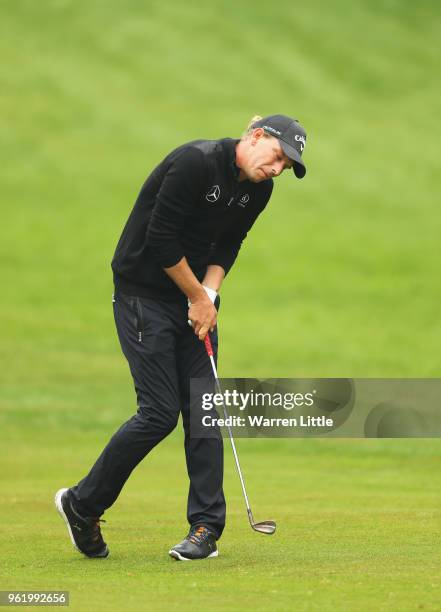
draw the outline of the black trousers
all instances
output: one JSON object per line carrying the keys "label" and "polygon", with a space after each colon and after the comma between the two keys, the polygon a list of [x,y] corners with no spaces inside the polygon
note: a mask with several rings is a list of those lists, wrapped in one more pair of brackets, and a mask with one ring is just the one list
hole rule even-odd
{"label": "black trousers", "polygon": [[[135,386],[138,407],[137,412],[115,433],[87,476],[71,489],[79,512],[87,516],[99,516],[115,502],[124,484],[134,468],[154,447],[174,429],[181,412],[185,434],[185,454],[189,479],[187,518],[190,525],[204,525],[210,527],[218,539],[221,535],[225,524],[225,500],[222,487],[223,479],[223,442],[220,434],[206,438],[194,438],[190,437],[189,399],[190,378],[197,377],[214,378],[204,345],[196,336],[187,322],[187,305],[185,301],[173,303],[118,294],[114,296],[114,316],[121,347],[130,367]],[[217,356],[217,329],[210,336]]]}

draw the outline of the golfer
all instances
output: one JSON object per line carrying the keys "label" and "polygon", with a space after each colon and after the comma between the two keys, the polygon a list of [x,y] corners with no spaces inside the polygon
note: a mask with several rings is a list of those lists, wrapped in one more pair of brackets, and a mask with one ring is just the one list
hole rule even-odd
{"label": "golfer", "polygon": [[100,516],[115,502],[131,472],[146,455],[174,429],[181,412],[185,434],[185,454],[189,479],[187,517],[190,527],[187,537],[168,552],[178,560],[200,559],[218,556],[216,541],[221,537],[225,524],[226,508],[223,490],[223,444],[221,436],[205,438],[191,438],[189,428],[189,390],[191,377],[214,377],[203,341],[209,331],[215,356],[217,352],[217,320],[218,294],[222,283],[236,259],[242,243],[272,195],[273,178],[290,168],[301,179],[306,171],[302,158],[307,135],[298,121],[283,115],[253,117],[242,139],[198,140],[187,143],[172,151],[153,171],[144,183],[118,243],[112,263],[115,289],[113,301],[115,322],[122,350],[129,364],[137,396],[137,412],[114,434],[90,471],[77,485],[59,490],[54,498],[57,508],[67,524],[70,537],[75,547],[87,557],[107,557],[109,550],[101,535]]}

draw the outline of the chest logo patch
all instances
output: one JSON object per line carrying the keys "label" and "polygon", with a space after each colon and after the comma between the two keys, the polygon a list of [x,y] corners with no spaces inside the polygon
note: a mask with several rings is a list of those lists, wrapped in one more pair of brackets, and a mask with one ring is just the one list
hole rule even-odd
{"label": "chest logo patch", "polygon": [[250,199],[249,194],[244,194],[240,199],[238,203],[238,205],[244,208],[247,203],[248,203]]}
{"label": "chest logo patch", "polygon": [[220,195],[220,189],[219,185],[215,185],[210,188],[205,197],[207,201],[213,203],[217,201],[219,199]]}

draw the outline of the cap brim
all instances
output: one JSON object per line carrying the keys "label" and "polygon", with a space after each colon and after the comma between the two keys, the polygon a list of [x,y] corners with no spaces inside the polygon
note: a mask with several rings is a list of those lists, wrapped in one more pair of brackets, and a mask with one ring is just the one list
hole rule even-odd
{"label": "cap brim", "polygon": [[306,172],[306,168],[298,152],[295,148],[288,144],[284,141],[279,139],[280,144],[284,152],[293,162],[293,171],[297,178],[301,179],[305,176]]}

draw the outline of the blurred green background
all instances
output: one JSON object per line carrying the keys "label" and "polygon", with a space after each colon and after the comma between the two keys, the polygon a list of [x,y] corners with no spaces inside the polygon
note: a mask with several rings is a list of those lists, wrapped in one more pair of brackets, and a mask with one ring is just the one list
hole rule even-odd
{"label": "blurred green background", "polygon": [[254,114],[288,113],[300,119],[308,133],[306,180],[297,181],[288,172],[278,179],[271,202],[251,232],[222,290],[220,372],[223,376],[276,377],[435,377],[440,371],[439,192],[439,144],[441,139],[439,73],[441,7],[436,1],[352,0],[296,2],[228,1],[4,0],[0,2],[1,266],[1,487],[3,588],[71,588],[73,607],[187,608],[199,604],[216,608],[333,609],[438,609],[439,599],[439,441],[428,441],[240,441],[241,452],[257,514],[273,515],[281,526],[278,540],[264,541],[247,531],[240,492],[229,453],[225,470],[230,522],[222,542],[224,556],[201,567],[172,566],[165,552],[183,534],[186,479],[180,430],[174,433],[134,474],[118,504],[110,511],[109,544],[118,552],[101,568],[75,557],[52,507],[52,490],[78,481],[114,429],[136,409],[130,377],[119,348],[112,319],[110,259],[143,180],[166,153],[188,139],[238,137]]}

